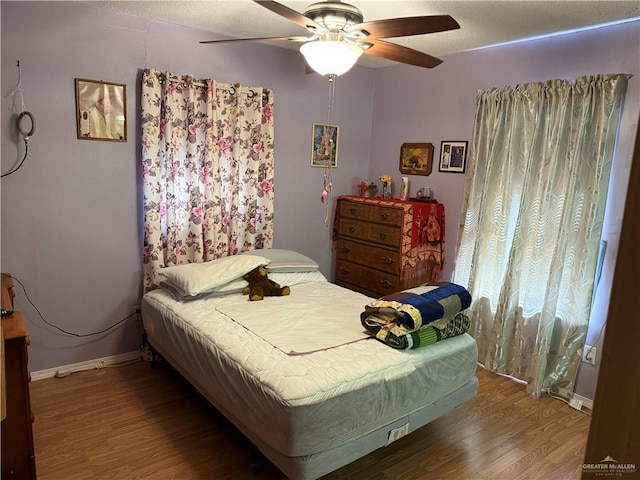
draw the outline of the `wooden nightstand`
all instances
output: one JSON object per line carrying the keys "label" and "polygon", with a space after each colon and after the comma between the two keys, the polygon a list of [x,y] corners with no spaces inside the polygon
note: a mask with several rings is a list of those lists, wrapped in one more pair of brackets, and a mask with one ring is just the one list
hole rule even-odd
{"label": "wooden nightstand", "polygon": [[[4,345],[4,356],[3,363],[5,384],[2,386],[6,401],[5,415],[1,425],[2,442],[1,449],[1,465],[2,479],[36,479],[36,469],[32,425],[33,418],[30,403],[29,386],[30,376],[27,365],[28,361],[27,347],[29,343],[29,339],[24,318],[21,312],[14,311],[13,315],[2,317],[1,322]],[[13,281],[10,276],[2,275],[2,309],[13,310]]]}

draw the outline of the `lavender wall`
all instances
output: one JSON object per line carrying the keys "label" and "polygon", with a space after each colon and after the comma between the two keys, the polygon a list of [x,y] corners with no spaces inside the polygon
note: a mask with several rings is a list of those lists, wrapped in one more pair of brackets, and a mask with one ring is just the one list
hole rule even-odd
{"label": "lavender wall", "polygon": [[[141,264],[138,114],[138,84],[141,69],[146,67],[256,86],[266,86],[275,89],[276,115],[276,210],[274,247],[296,249],[318,260],[325,275],[331,275],[330,233],[320,201],[323,170],[310,167],[310,145],[312,122],[327,122],[328,83],[322,76],[305,74],[304,58],[297,52],[251,43],[222,46],[201,46],[197,41],[214,37],[210,33],[113,13],[83,2],[1,2],[2,29],[2,172],[6,172],[22,154],[11,98],[5,96],[18,82],[17,60],[21,65],[25,107],[36,116],[37,130],[29,142],[29,155],[22,169],[2,181],[1,268],[23,281],[31,298],[46,320],[74,333],[99,331],[131,313],[132,306],[140,303]],[[353,180],[367,170],[372,111],[373,70],[357,67],[337,82],[333,121],[341,126],[338,167],[333,174],[334,193],[351,193]],[[89,338],[68,337],[43,323],[18,286],[17,307],[25,312],[31,337],[30,368],[35,371],[137,350],[142,326],[132,320],[108,334]],[[118,82],[127,84],[128,141],[123,143],[76,140],[74,77]]]}
{"label": "lavender wall", "polygon": [[[140,222],[139,201],[138,82],[141,68],[149,67],[230,82],[273,87],[276,94],[276,196],[275,247],[296,249],[318,260],[325,275],[332,275],[330,228],[324,223],[324,210],[319,201],[323,170],[309,167],[311,123],[327,121],[327,81],[316,75],[306,75],[302,57],[296,52],[250,43],[214,47],[199,45],[197,41],[214,37],[210,33],[108,12],[84,2],[2,2],[2,132],[2,172],[7,171],[21,155],[11,98],[5,97],[19,79],[15,61],[21,61],[25,105],[37,118],[37,132],[29,142],[29,157],[19,172],[2,180],[1,267],[24,281],[30,297],[48,321],[79,333],[103,329],[131,312],[132,305],[140,303]],[[471,140],[476,90],[554,78],[574,78],[581,74],[605,72],[633,72],[624,114],[605,234],[610,243],[589,341],[594,343],[605,318],[639,105],[637,48],[640,32],[638,22],[559,38],[453,55],[433,71],[400,65],[376,71],[358,66],[338,80],[333,121],[341,126],[338,168],[333,171],[334,194],[352,193],[355,182],[389,172],[399,182],[398,162],[400,145],[405,142],[432,142],[438,157],[441,140]],[[18,287],[17,305],[27,316],[31,335],[30,366],[33,371],[136,350],[141,326],[131,321],[107,335],[86,339],[70,338],[45,325]],[[128,143],[82,141],[75,138],[74,77],[127,83]],[[437,172],[436,165],[430,177],[411,177],[411,193],[421,186],[431,186],[447,210],[447,244],[445,278],[452,272],[464,175]],[[584,366],[579,375],[578,392],[593,399],[596,369]]]}
{"label": "lavender wall", "polygon": [[[542,40],[463,53],[447,57],[443,64],[432,70],[423,70],[401,65],[377,71],[375,76],[373,121],[369,177],[375,179],[382,173],[391,173],[396,183],[400,181],[398,154],[402,142],[431,142],[435,148],[434,157],[439,157],[441,140],[471,140],[477,91],[495,87],[560,78],[572,79],[585,74],[608,73],[629,73],[634,75],[629,84],[621,125],[617,152],[612,174],[603,237],[609,242],[604,267],[586,342],[601,349],[603,338],[600,334],[606,320],[613,268],[618,246],[620,229],[640,106],[640,73],[638,49],[640,42],[640,21]],[[434,172],[428,177],[414,176],[410,177],[411,195],[421,186],[430,186],[439,200],[445,204],[447,245],[444,277],[449,279],[453,270],[462,198],[464,175],[440,172],[434,165]],[[598,368],[582,363],[575,392],[593,400]]]}

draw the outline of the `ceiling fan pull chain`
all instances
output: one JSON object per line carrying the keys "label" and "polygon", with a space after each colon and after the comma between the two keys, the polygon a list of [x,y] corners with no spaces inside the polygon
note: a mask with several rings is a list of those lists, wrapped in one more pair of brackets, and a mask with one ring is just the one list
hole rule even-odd
{"label": "ceiling fan pull chain", "polygon": [[327,75],[329,85],[329,89],[328,112],[328,124],[332,124],[333,120],[333,111],[335,91],[335,85],[336,75],[332,74]]}
{"label": "ceiling fan pull chain", "polygon": [[[332,189],[331,168],[331,164],[333,152],[337,149],[337,145],[333,145],[333,139],[330,134],[327,146],[325,144],[325,148],[328,153],[325,163],[325,171],[323,181],[323,189],[321,195],[321,201],[324,205],[325,213],[325,225],[329,227],[329,222],[332,199]],[[335,91],[335,83],[336,75],[327,75],[329,84],[328,105],[328,124],[333,126],[333,111]]]}

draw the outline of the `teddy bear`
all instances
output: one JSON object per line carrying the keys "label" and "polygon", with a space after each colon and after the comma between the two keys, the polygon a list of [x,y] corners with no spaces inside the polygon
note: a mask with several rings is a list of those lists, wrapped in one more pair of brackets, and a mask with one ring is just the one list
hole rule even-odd
{"label": "teddy bear", "polygon": [[256,301],[263,300],[264,296],[285,296],[290,294],[290,289],[288,286],[282,287],[277,283],[269,279],[268,280],[267,271],[264,266],[259,266],[254,269],[243,276],[243,279],[247,281],[249,285],[243,289],[243,295],[249,295],[249,301]]}

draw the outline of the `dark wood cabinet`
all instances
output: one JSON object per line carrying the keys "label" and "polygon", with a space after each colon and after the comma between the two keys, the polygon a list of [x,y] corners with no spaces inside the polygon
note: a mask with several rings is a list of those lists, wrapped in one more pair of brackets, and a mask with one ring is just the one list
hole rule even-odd
{"label": "dark wood cabinet", "polygon": [[338,198],[335,227],[336,249],[335,283],[370,296],[377,297],[439,279],[444,259],[444,208],[443,204],[353,196],[343,196]]}
{"label": "dark wood cabinet", "polygon": [[[19,480],[36,479],[36,469],[32,425],[33,420],[30,402],[29,388],[30,376],[28,369],[28,349],[29,339],[24,318],[21,312],[15,312],[11,315],[2,317],[1,323],[2,329],[4,357],[2,366],[4,377],[3,393],[5,405],[4,415],[1,425],[2,440],[1,445],[1,476],[3,480],[15,479]],[[2,274],[2,308],[13,310],[13,283],[11,277]]]}

